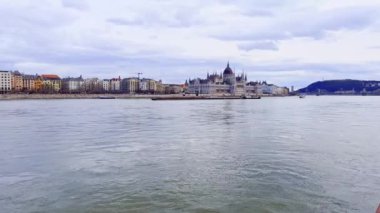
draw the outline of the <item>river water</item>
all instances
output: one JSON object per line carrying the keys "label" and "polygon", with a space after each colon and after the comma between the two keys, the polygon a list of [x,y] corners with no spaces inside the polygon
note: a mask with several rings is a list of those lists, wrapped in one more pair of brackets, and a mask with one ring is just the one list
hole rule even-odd
{"label": "river water", "polygon": [[276,98],[266,98],[258,100],[170,101],[157,102],[146,100],[34,100],[0,101],[0,212],[202,212],[374,212],[380,202],[380,97],[340,97],[328,96],[310,97],[302,99],[296,97]]}

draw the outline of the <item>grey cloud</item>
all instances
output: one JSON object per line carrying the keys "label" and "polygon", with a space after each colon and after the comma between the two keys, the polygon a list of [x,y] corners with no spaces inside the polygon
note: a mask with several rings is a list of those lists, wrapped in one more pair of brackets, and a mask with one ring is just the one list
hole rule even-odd
{"label": "grey cloud", "polygon": [[362,29],[367,27],[374,23],[379,16],[378,15],[380,11],[378,8],[358,7],[356,8],[351,8],[337,9],[328,11],[311,16],[306,17],[307,21],[303,23],[298,23],[298,27],[292,30],[292,34],[295,36],[302,36],[318,38],[323,37],[326,32],[331,31],[335,31],[343,29],[349,30],[353,30]]}
{"label": "grey cloud", "polygon": [[89,6],[86,1],[87,0],[62,0],[62,5],[67,8],[70,8],[80,10],[85,10],[89,8]]}
{"label": "grey cloud", "polygon": [[219,0],[220,3],[227,4],[238,5],[244,8],[277,8],[285,5],[291,2],[293,0],[264,0],[266,1],[260,0],[237,0],[233,1],[229,0]]}
{"label": "grey cloud", "polygon": [[114,17],[107,19],[107,22],[118,25],[124,25],[126,26],[131,25],[135,26],[148,27],[152,26],[157,27],[173,27],[178,28],[189,27],[202,24],[202,20],[198,17],[199,13],[197,8],[182,6],[175,7],[168,10],[167,6],[163,6],[151,5],[152,6],[158,6],[155,8],[146,8],[142,9],[137,13],[131,11],[128,17],[118,16],[120,17]]}
{"label": "grey cloud", "polygon": [[107,19],[107,22],[117,25],[126,26],[135,26],[148,27],[152,26],[161,27],[173,27],[178,28],[185,27],[189,27],[197,24],[201,22],[194,20],[184,14],[180,13],[175,13],[172,17],[166,18],[161,17],[159,14],[155,13],[150,13],[148,14],[141,14],[137,17],[133,18],[120,18],[122,17],[111,18]]}
{"label": "grey cloud", "polygon": [[257,50],[266,50],[277,51],[278,49],[278,47],[276,43],[272,41],[256,41],[252,42],[245,42],[238,44],[239,49],[246,51]]}
{"label": "grey cloud", "polygon": [[347,8],[343,8],[326,11],[315,11],[296,13],[291,16],[281,15],[284,17],[277,17],[268,22],[266,26],[258,28],[252,27],[248,25],[246,28],[239,28],[236,33],[227,32],[223,34],[213,35],[213,37],[222,40],[235,40],[239,41],[250,40],[284,40],[296,37],[308,37],[316,39],[320,39],[325,37],[327,32],[345,29],[346,30],[358,30],[366,28],[375,23],[380,17],[380,8],[372,7],[351,7]]}
{"label": "grey cloud", "polygon": [[49,4],[46,4],[39,7],[34,7],[33,5],[21,6],[23,7],[0,6],[0,17],[2,20],[0,23],[0,31],[3,31],[5,33],[19,33],[23,31],[33,31],[44,30],[63,26],[71,23],[75,20],[75,16],[66,13],[58,8],[53,8],[53,6]]}
{"label": "grey cloud", "polygon": [[253,28],[249,31],[245,30],[246,32],[233,33],[233,34],[229,32],[229,33],[222,34],[218,33],[218,35],[213,35],[214,38],[225,41],[250,41],[254,40],[258,41],[265,40],[273,40],[275,41],[288,39],[292,37],[292,36],[289,32],[283,31],[278,31],[269,30],[269,29],[264,31],[262,30],[257,30]]}
{"label": "grey cloud", "polygon": [[248,70],[258,72],[278,73],[285,72],[294,72],[303,71],[307,73],[312,73],[317,72],[335,74],[333,75],[352,76],[358,76],[365,75],[367,76],[372,74],[378,70],[380,70],[380,61],[376,62],[371,62],[364,64],[339,63],[305,63],[293,61],[294,62],[289,62],[283,61],[285,62],[275,62],[268,64],[260,64],[248,66],[247,67]]}
{"label": "grey cloud", "polygon": [[189,27],[200,24],[203,22],[197,18],[197,12],[194,10],[183,8],[181,9],[176,11],[173,18],[176,20],[172,26],[177,27]]}
{"label": "grey cloud", "polygon": [[120,18],[109,18],[111,19],[107,19],[107,22],[117,25],[126,25],[124,26],[133,25],[140,25],[144,23],[140,20],[136,20],[138,19],[131,20]]}
{"label": "grey cloud", "polygon": [[288,62],[285,61],[281,62],[275,62],[263,64],[258,64],[253,66],[247,65],[245,70],[250,80],[268,80],[272,83],[283,85],[292,85],[298,88],[304,87],[313,82],[325,79],[348,79],[346,78],[362,80],[379,80],[380,76],[377,71],[380,70],[380,61],[360,64],[341,63],[337,64],[327,63],[305,63],[293,61],[294,62]]}
{"label": "grey cloud", "polygon": [[273,12],[269,10],[265,9],[245,9],[242,14],[247,16],[256,17],[270,17],[274,16]]}

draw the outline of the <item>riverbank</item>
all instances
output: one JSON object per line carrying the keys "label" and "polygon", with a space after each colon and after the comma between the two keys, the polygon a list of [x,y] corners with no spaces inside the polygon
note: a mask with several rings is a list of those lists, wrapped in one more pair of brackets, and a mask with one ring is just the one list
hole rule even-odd
{"label": "riverbank", "polygon": [[120,94],[1,94],[0,96],[0,100],[16,100],[37,99],[97,99],[104,98],[125,99],[150,99],[156,97],[177,97],[182,96],[177,94],[173,95],[142,95]]}
{"label": "riverbank", "polygon": [[[184,96],[181,94],[176,94],[154,95],[132,94],[0,94],[0,100],[19,100],[38,99],[42,100],[49,99],[151,99],[157,98],[162,99],[160,98],[176,99],[176,98],[180,99],[184,99]],[[207,95],[202,95],[198,96],[192,95],[185,95],[185,99],[189,98],[200,99],[204,98],[205,99],[240,99],[240,97],[228,96],[217,95],[213,96]],[[263,95],[259,97],[288,97],[286,96],[273,96]]]}

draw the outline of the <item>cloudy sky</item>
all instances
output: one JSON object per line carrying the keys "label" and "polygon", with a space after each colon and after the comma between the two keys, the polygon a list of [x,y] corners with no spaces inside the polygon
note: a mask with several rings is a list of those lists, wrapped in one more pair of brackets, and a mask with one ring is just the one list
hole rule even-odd
{"label": "cloudy sky", "polygon": [[22,0],[0,0],[0,70],[19,70],[25,73],[55,73],[61,76],[77,76],[107,78],[119,76],[125,77],[136,76],[138,72],[142,72],[144,77],[159,79],[171,83],[183,82],[190,77],[203,77],[209,72],[219,72],[224,69],[228,60],[237,73],[246,72],[250,81],[265,80],[280,85],[302,87],[314,81],[326,79],[373,79],[380,80],[380,1],[376,0],[240,0],[233,1],[223,0],[190,0],[186,1],[170,0]]}

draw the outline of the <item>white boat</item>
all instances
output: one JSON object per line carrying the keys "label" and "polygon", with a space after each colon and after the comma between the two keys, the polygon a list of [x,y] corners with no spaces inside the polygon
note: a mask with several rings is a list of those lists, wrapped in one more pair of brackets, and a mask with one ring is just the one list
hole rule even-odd
{"label": "white boat", "polygon": [[307,96],[303,94],[301,94],[300,93],[299,98],[305,98]]}

